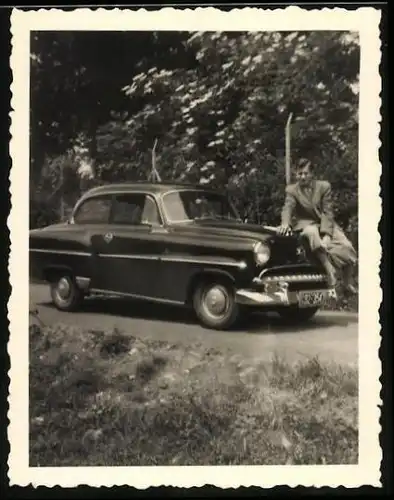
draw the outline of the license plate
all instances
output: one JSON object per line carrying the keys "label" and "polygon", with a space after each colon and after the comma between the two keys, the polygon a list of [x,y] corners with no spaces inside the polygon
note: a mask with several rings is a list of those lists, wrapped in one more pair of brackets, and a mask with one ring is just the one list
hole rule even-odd
{"label": "license plate", "polygon": [[301,307],[313,307],[322,305],[324,303],[326,294],[322,291],[304,291],[298,293],[299,305]]}

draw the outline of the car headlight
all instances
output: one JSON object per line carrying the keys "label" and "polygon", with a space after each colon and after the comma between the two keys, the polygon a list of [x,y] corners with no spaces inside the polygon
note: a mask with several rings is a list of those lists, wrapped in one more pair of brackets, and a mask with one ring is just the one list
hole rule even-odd
{"label": "car headlight", "polygon": [[255,261],[257,265],[263,265],[268,262],[268,261],[270,257],[270,249],[267,245],[262,243],[263,242],[258,242],[254,247],[254,255]]}

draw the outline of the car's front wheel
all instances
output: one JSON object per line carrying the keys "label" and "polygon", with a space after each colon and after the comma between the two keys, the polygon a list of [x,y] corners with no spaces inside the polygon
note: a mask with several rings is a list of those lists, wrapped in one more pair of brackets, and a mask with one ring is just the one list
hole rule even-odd
{"label": "car's front wheel", "polygon": [[296,324],[303,323],[308,321],[316,314],[319,309],[318,307],[302,308],[295,306],[286,307],[278,311],[281,318],[286,322],[292,324]]}
{"label": "car's front wheel", "polygon": [[238,305],[235,300],[235,290],[231,283],[224,280],[214,280],[204,280],[196,287],[193,299],[193,303],[194,309],[199,320],[205,327],[218,330],[226,330],[230,328],[237,322],[240,313]]}
{"label": "car's front wheel", "polygon": [[77,285],[74,278],[70,275],[66,274],[62,275],[59,274],[50,278],[50,287],[51,297],[54,304],[59,310],[66,311],[74,311],[81,305],[83,298],[83,293]]}

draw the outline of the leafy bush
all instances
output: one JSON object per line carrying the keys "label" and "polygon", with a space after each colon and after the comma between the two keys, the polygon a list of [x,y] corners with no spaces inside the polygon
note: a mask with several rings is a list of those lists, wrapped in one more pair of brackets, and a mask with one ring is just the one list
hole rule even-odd
{"label": "leafy bush", "polygon": [[[316,166],[317,174],[333,183],[335,213],[345,230],[353,231],[349,221],[357,215],[359,48],[357,34],[331,31],[301,32],[213,32],[91,33],[87,32],[53,33],[35,33],[32,40],[32,109],[32,177],[41,179],[45,171],[43,151],[51,158],[55,171],[59,162],[70,164],[69,151],[82,151],[94,167],[95,182],[147,179],[150,173],[152,147],[157,138],[157,166],[163,180],[181,180],[231,190],[242,215],[256,222],[277,223],[284,194],[285,124],[292,112],[292,162],[301,156],[308,156]],[[68,186],[73,185],[73,168],[69,168]]]}

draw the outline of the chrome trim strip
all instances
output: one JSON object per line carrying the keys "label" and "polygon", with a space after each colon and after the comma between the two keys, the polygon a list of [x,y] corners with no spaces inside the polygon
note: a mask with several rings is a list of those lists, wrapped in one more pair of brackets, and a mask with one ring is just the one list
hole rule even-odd
{"label": "chrome trim strip", "polygon": [[167,299],[163,299],[155,297],[151,297],[143,295],[127,293],[125,292],[118,292],[110,290],[94,288],[89,291],[92,293],[102,293],[108,295],[112,295],[122,297],[127,297],[139,299],[147,300],[159,303],[164,303],[176,305],[183,305],[185,302]]}
{"label": "chrome trim strip", "polygon": [[192,263],[199,264],[218,265],[222,265],[226,266],[237,267],[241,269],[246,269],[247,265],[244,261],[239,262],[227,261],[214,260],[208,258],[206,259],[202,258],[184,257],[180,257],[164,256],[160,258],[162,261],[171,262],[177,262]]}
{"label": "chrome trim strip", "polygon": [[48,249],[42,249],[30,248],[28,252],[46,253],[64,255],[68,255],[83,256],[90,257],[91,255],[90,253],[70,250],[66,250]]}
{"label": "chrome trim strip", "polygon": [[154,260],[158,260],[160,259],[160,255],[152,255],[132,254],[105,254],[101,253],[97,255],[103,258],[124,259],[135,259]]}
{"label": "chrome trim strip", "polygon": [[[177,262],[212,265],[221,265],[235,267],[241,269],[245,269],[247,266],[245,262],[237,262],[214,260],[201,258],[185,257],[172,257],[159,254],[155,255],[131,254],[107,254],[101,253],[97,256],[104,258],[146,260],[159,260],[167,262]],[[50,253],[65,255],[85,256],[89,257],[91,254],[84,252],[60,250],[40,249],[29,249],[33,252]]]}
{"label": "chrome trim strip", "polygon": [[225,262],[218,260],[206,259],[202,258],[184,257],[180,257],[157,254],[158,255],[127,254],[101,254],[101,253],[97,256],[105,258],[123,259],[148,260],[159,260],[165,262],[169,262],[192,263],[196,264],[217,265],[222,265],[226,266],[237,267],[244,270],[247,266],[245,262],[233,262],[231,261]]}

